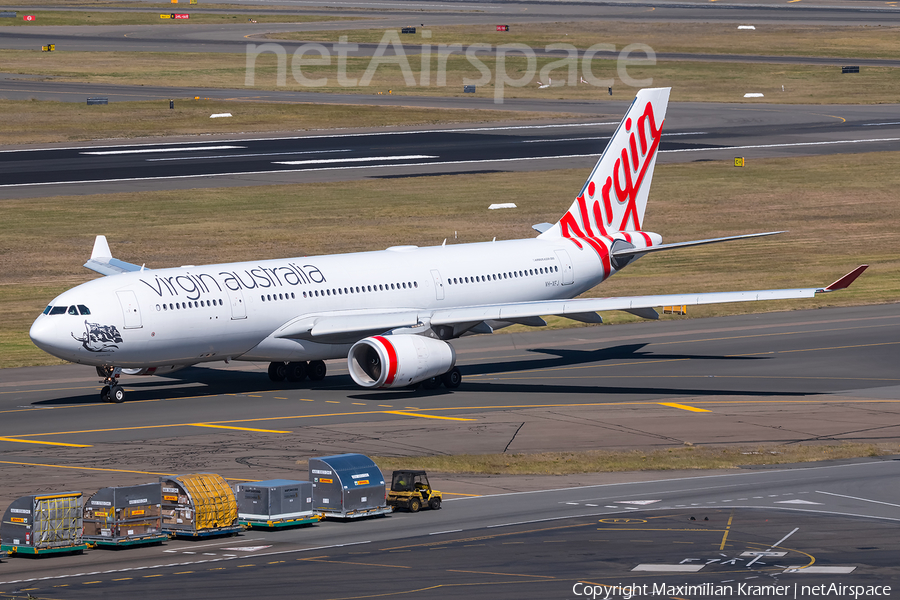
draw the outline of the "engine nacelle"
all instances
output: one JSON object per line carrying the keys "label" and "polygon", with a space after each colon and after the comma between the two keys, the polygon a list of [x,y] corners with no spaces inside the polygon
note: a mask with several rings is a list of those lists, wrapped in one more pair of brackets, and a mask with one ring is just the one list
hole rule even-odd
{"label": "engine nacelle", "polygon": [[456,358],[453,347],[442,341],[414,334],[400,334],[402,335],[376,336],[363,339],[352,346],[348,355],[348,367],[352,378],[360,386],[366,388],[392,388],[408,386],[445,373],[454,367]]}

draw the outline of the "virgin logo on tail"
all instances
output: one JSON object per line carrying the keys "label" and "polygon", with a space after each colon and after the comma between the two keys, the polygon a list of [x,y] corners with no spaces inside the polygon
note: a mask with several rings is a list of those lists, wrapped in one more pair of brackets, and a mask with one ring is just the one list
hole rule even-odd
{"label": "virgin logo on tail", "polygon": [[[590,245],[599,255],[607,272],[609,272],[609,252],[608,247],[612,240],[609,236],[610,232],[625,231],[641,232],[640,214],[637,200],[648,169],[654,158],[661,138],[662,122],[657,126],[652,103],[647,101],[642,115],[636,119],[636,127],[632,131],[632,117],[625,118],[624,131],[626,138],[610,171],[609,165],[615,155],[616,149],[604,157],[586,189],[560,221],[562,236],[570,239],[581,249],[580,240]],[[606,175],[598,198],[595,179],[601,178]],[[617,135],[613,141],[617,141],[623,136]]]}

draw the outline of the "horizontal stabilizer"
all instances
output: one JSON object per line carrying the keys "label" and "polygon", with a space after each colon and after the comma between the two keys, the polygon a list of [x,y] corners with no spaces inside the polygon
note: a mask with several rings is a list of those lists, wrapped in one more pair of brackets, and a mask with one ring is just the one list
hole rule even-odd
{"label": "horizontal stabilizer", "polygon": [[111,252],[106,237],[102,235],[98,235],[95,240],[91,258],[83,265],[87,268],[103,275],[115,275],[123,273],[144,270],[143,266],[126,262],[112,257]]}
{"label": "horizontal stabilizer", "polygon": [[701,240],[664,244],[651,247],[639,248],[627,248],[613,251],[611,256],[620,257],[648,254],[647,253],[673,249],[690,247],[727,241],[754,238],[768,236],[785,233],[784,231],[771,232],[748,234]]}

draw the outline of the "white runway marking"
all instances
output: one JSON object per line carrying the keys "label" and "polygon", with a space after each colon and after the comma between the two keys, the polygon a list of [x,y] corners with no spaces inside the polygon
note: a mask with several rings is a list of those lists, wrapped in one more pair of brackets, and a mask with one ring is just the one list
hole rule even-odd
{"label": "white runway marking", "polygon": [[657,572],[698,572],[706,565],[680,564],[639,564],[631,570],[634,571]]}
{"label": "white runway marking", "polygon": [[246,148],[246,146],[228,145],[220,146],[188,147],[166,148],[144,149],[120,150],[96,151],[90,151],[80,152],[80,154],[87,155],[93,155],[98,156],[149,153],[181,152],[194,151],[208,151],[215,150],[238,149]]}
{"label": "white runway marking", "polygon": [[704,148],[695,148],[668,150],[659,150],[660,153],[697,152],[702,151],[729,150],[765,148],[794,147],[860,143],[871,142],[885,142],[900,141],[900,138],[882,138],[878,139],[864,139],[811,142],[784,143],[778,144],[768,144],[718,147]]}
{"label": "white runway marking", "polygon": [[320,164],[345,163],[360,162],[367,162],[387,160],[413,160],[437,158],[439,156],[431,155],[398,155],[394,156],[372,157],[343,158],[335,159],[317,159],[294,161],[276,161],[272,164],[280,164],[292,166],[297,165]]}
{"label": "white runway marking", "polygon": [[243,154],[235,154],[208,156],[174,157],[166,158],[146,159],[146,162],[175,161],[210,159],[255,157],[272,156],[303,155],[308,154],[318,154],[342,152],[350,152],[352,149],[335,149],[331,150],[302,151],[294,152],[255,153]]}
{"label": "white runway marking", "polygon": [[857,500],[867,502],[885,505],[895,507],[900,507],[900,504],[894,504],[880,501],[845,495],[822,491],[817,491],[816,493],[824,494],[839,497]]}
{"label": "white runway marking", "polygon": [[804,568],[799,566],[793,566],[787,568],[783,573],[796,573],[819,574],[847,574],[851,573],[855,570],[856,566],[812,566]]}
{"label": "white runway marking", "polygon": [[454,529],[456,530],[451,530],[435,532],[429,533],[429,535],[438,535],[452,533],[464,531],[461,529]]}
{"label": "white runway marking", "polygon": [[[361,133],[336,133],[327,135],[328,139],[337,138],[372,136],[387,136],[411,134],[465,132],[515,130],[524,129],[539,129],[602,126],[616,126],[619,122],[593,122],[591,123],[572,123],[537,125],[482,127],[420,130],[392,131]],[[105,148],[132,148],[144,146],[180,145],[186,142],[161,142],[149,144],[124,144],[105,146],[44,147],[40,148],[0,150],[1,153],[72,150],[80,150],[100,147]],[[236,143],[244,143],[258,141],[273,141],[315,139],[325,136],[297,136],[262,138],[251,138],[232,140],[222,140],[223,142]]]}

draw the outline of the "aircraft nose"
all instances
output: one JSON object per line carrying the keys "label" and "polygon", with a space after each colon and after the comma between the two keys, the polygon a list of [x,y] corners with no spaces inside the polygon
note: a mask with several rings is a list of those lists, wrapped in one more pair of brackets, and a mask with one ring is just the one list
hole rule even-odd
{"label": "aircraft nose", "polygon": [[36,319],[31,328],[29,334],[31,339],[36,346],[47,353],[54,355],[58,355],[60,345],[57,339],[59,335],[58,331],[51,319],[47,319],[46,315],[42,315]]}

